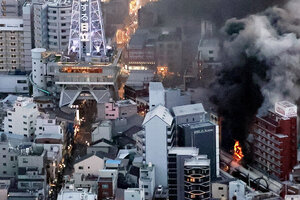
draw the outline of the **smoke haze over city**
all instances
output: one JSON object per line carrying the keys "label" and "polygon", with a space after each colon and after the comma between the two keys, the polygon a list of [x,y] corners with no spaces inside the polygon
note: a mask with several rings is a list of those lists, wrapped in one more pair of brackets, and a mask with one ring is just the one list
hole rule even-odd
{"label": "smoke haze over city", "polygon": [[240,19],[234,18],[227,20],[221,31],[224,40],[223,47],[226,50],[223,58],[224,62],[224,68],[218,75],[217,81],[214,85],[216,93],[216,101],[219,111],[224,117],[224,127],[229,139],[232,135],[234,139],[245,141],[251,124],[253,119],[256,114],[265,114],[269,108],[273,108],[275,102],[286,99],[292,102],[296,103],[299,98],[300,56],[299,23],[298,9],[300,8],[300,2],[292,0],[281,8],[277,7],[271,7],[259,13],[250,15],[245,18]]}

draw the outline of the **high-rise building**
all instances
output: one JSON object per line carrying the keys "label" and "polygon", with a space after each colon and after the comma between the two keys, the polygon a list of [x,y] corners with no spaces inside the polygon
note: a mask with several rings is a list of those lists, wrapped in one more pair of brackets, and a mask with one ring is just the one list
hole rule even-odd
{"label": "high-rise building", "polygon": [[49,49],[51,50],[60,52],[66,50],[67,46],[68,46],[70,30],[71,18],[71,14],[72,10],[71,3],[68,1],[59,1],[55,3],[48,3],[48,31]]}
{"label": "high-rise building", "polygon": [[210,183],[211,185],[210,172],[210,160],[206,158],[208,156],[204,156],[200,156],[194,157],[185,161],[184,166],[184,199],[187,200],[192,200],[196,199],[199,200],[210,199],[211,194]]}
{"label": "high-rise building", "polygon": [[255,121],[253,127],[253,132],[254,140],[253,144],[254,160],[254,165],[260,170],[271,176],[276,177],[281,180],[286,180],[289,178],[289,174],[297,163],[297,106],[287,101],[283,101],[276,103],[275,107],[275,111],[271,110],[264,116],[256,116]]}
{"label": "high-rise building", "polygon": [[177,128],[177,140],[179,146],[195,147],[199,149],[199,154],[207,155],[210,160],[211,173],[211,179],[214,180],[219,174],[219,139],[218,126],[214,124],[206,119],[206,112],[201,104],[194,104],[190,105],[174,107],[173,110],[175,116]]}
{"label": "high-rise building", "polygon": [[24,62],[24,29],[23,25],[24,23],[22,18],[1,18],[0,23],[0,71],[14,71],[19,70],[23,71],[25,63]]}
{"label": "high-rise building", "polygon": [[3,17],[8,16],[13,17],[20,16],[21,14],[20,9],[21,5],[26,1],[24,0],[0,0],[0,17]]}
{"label": "high-rise building", "polygon": [[44,1],[36,2],[32,3],[33,8],[34,34],[34,47],[39,48],[45,48],[57,52],[61,52],[67,49],[69,40],[70,28],[72,7],[71,6],[71,2],[68,0],[61,1],[52,2],[48,1]]}
{"label": "high-rise building", "polygon": [[174,147],[169,150],[168,157],[168,178],[169,198],[171,200],[184,199],[184,164],[185,160],[189,159],[195,156],[198,156],[199,152],[198,148],[192,147]]}
{"label": "high-rise building", "polygon": [[22,9],[23,25],[24,35],[23,39],[24,53],[23,51],[24,58],[23,56],[24,64],[24,69],[20,69],[26,71],[28,71],[27,72],[32,70],[31,54],[31,50],[34,46],[34,42],[33,37],[34,37],[33,30],[34,23],[33,22],[33,18],[32,14],[33,10],[32,4],[30,2],[27,2],[23,5]]}
{"label": "high-rise building", "polygon": [[173,122],[173,118],[168,109],[160,105],[159,105],[151,111],[147,113],[147,114],[143,122],[143,126],[145,131],[145,140],[146,146],[145,144],[146,152],[145,150],[146,158],[146,162],[148,163],[150,162],[155,165],[156,169],[156,176],[155,174],[156,185],[162,185],[167,188],[168,183],[167,172],[168,174],[167,161],[168,149],[174,146],[174,142],[175,138],[174,136],[175,130],[175,125]]}

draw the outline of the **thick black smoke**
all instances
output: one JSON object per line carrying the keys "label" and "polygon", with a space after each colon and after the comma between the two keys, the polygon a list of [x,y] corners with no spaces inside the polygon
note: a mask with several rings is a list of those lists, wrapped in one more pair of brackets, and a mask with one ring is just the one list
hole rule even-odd
{"label": "thick black smoke", "polygon": [[161,0],[155,4],[158,4],[155,9],[157,10],[160,20],[163,25],[168,25],[169,23],[176,24],[176,21],[183,19],[189,19],[191,21],[195,21],[204,19],[212,21],[216,26],[222,26],[226,20],[232,18],[232,17],[241,18],[254,13],[260,12],[271,6],[276,5],[282,5],[289,0]]}
{"label": "thick black smoke", "polygon": [[300,5],[300,0],[290,0],[283,8],[275,7],[270,8],[258,14],[252,15],[240,20],[235,18],[228,20],[222,30],[224,38],[223,48],[225,53],[224,58],[224,67],[219,74],[214,87],[215,94],[212,99],[218,107],[218,111],[224,117],[223,128],[223,135],[222,144],[226,149],[231,149],[233,145],[233,139],[241,141],[243,145],[246,139],[253,119],[256,114],[263,114],[270,108],[274,106],[275,102],[282,100],[288,100],[294,103],[300,98],[300,89],[299,85],[300,75],[300,17],[299,13]]}

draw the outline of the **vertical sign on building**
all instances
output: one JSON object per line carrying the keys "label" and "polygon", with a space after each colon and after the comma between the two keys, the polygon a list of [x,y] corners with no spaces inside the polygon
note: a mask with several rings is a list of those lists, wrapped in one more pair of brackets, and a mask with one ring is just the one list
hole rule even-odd
{"label": "vertical sign on building", "polygon": [[89,4],[89,0],[81,0],[81,4],[80,5],[81,7],[80,12],[81,10],[80,17],[80,40],[83,42],[88,42],[90,40],[89,35]]}

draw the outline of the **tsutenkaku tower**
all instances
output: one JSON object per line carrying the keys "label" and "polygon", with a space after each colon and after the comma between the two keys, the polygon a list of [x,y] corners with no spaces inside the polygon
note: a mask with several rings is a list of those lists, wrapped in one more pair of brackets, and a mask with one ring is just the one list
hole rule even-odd
{"label": "tsutenkaku tower", "polygon": [[97,58],[104,59],[106,56],[106,44],[104,28],[101,9],[100,0],[73,0],[72,9],[71,23],[68,50],[69,55],[73,54],[77,54],[79,60],[90,60],[90,58]]}

